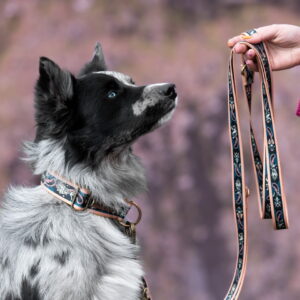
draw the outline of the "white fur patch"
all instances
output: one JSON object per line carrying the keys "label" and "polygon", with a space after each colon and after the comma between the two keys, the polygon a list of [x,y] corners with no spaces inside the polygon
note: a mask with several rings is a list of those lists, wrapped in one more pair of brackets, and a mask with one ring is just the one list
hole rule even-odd
{"label": "white fur patch", "polygon": [[123,83],[130,86],[134,86],[136,85],[132,84],[132,80],[131,77],[125,74],[119,72],[113,71],[101,71],[97,72],[93,72],[99,74],[103,74],[111,76],[117,79]]}
{"label": "white fur patch", "polygon": [[159,98],[154,96],[150,93],[153,87],[162,86],[160,85],[164,85],[167,83],[161,83],[157,84],[152,84],[145,87],[142,98],[141,97],[142,100],[136,102],[132,105],[132,109],[135,116],[139,116],[140,115],[149,107],[154,106],[158,103],[160,99]]}

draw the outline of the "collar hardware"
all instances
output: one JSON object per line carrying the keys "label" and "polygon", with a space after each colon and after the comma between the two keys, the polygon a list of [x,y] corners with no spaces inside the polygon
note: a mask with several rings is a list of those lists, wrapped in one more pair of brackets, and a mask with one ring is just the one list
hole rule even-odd
{"label": "collar hardware", "polygon": [[[75,211],[83,211],[88,210],[89,212],[99,216],[112,219],[116,221],[124,227],[124,233],[130,238],[132,243],[136,244],[136,225],[141,221],[142,215],[142,211],[138,204],[133,201],[124,198],[126,205],[118,212],[109,207],[105,207],[99,203],[95,203],[95,199],[91,196],[91,192],[88,190],[70,182],[58,175],[50,172],[45,172],[42,176],[41,181],[41,185],[48,193],[67,204]],[[149,288],[144,277],[142,277],[141,294],[143,300],[152,300],[149,292]],[[134,223],[124,219],[131,207],[134,207],[137,211],[137,216]]]}
{"label": "collar hardware", "polygon": [[72,201],[71,206],[74,210],[74,204],[76,200],[79,190],[78,186],[75,191],[72,195],[71,198],[72,196]]}
{"label": "collar hardware", "polygon": [[75,211],[85,211],[87,210],[92,213],[100,216],[116,220],[125,224],[125,217],[132,206],[135,206],[138,210],[139,215],[137,219],[134,223],[135,225],[140,221],[141,217],[141,210],[135,202],[131,201],[125,200],[126,204],[128,204],[123,206],[119,212],[111,208],[98,203],[95,203],[95,199],[91,196],[91,192],[87,189],[78,186],[68,181],[55,173],[45,172],[42,176],[41,181],[41,185],[52,195],[58,199],[61,200],[68,205]]}
{"label": "collar hardware", "polygon": [[118,220],[120,224],[126,227],[130,227],[131,225],[131,224],[135,226],[138,225],[141,220],[142,216],[142,211],[138,204],[135,202],[134,201],[125,199],[125,200],[130,207],[135,207],[135,210],[136,208],[138,214],[135,221],[134,222],[124,221],[124,219],[122,219]]}

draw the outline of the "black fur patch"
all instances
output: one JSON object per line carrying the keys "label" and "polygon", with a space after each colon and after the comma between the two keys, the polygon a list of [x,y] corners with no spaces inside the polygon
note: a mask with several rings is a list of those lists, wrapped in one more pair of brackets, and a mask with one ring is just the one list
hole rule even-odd
{"label": "black fur patch", "polygon": [[31,248],[36,249],[39,243],[31,237],[26,237],[24,240],[24,245]]}
{"label": "black fur patch", "polygon": [[100,48],[96,46],[95,54],[91,62],[87,64],[81,72],[84,76],[76,78],[69,72],[63,70],[52,61],[44,57],[40,59],[40,76],[36,84],[35,95],[36,121],[37,125],[36,142],[46,139],[51,139],[63,142],[65,153],[66,164],[71,167],[76,164],[84,162],[92,168],[96,168],[104,157],[112,153],[119,152],[130,146],[133,141],[142,135],[150,131],[159,120],[174,107],[174,101],[175,89],[166,85],[166,89],[172,90],[173,94],[164,91],[162,87],[158,87],[154,97],[158,97],[162,99],[139,114],[134,113],[133,106],[137,101],[144,102],[143,95],[145,86],[136,86],[127,84],[108,74],[93,72],[105,69],[104,57]]}
{"label": "black fur patch", "polygon": [[59,254],[55,254],[53,258],[54,258],[54,260],[62,266],[65,265],[68,260],[68,259],[70,255],[70,251],[68,250],[66,250]]}
{"label": "black fur patch", "polygon": [[41,299],[40,294],[39,289],[37,284],[33,285],[25,278],[23,278],[21,285],[21,300],[42,300],[42,297]]}
{"label": "black fur patch", "polygon": [[36,136],[36,142],[44,138],[54,137],[58,138],[65,135],[66,123],[70,117],[68,111],[71,99],[73,95],[73,83],[75,79],[69,72],[60,69],[59,66],[52,61],[44,57],[40,57],[40,76],[36,84],[35,91],[36,101],[35,101],[37,129]]}
{"label": "black fur patch", "polygon": [[35,249],[39,246],[46,246],[50,243],[51,239],[45,234],[42,238],[40,237],[34,237],[36,238],[30,237],[26,237],[24,240],[24,245],[26,245],[28,247]]}
{"label": "black fur patch", "polygon": [[47,235],[46,233],[43,237],[42,241],[42,245],[45,246],[47,246],[51,241],[51,240]]}
{"label": "black fur patch", "polygon": [[0,265],[3,270],[7,268],[9,266],[10,262],[8,258],[9,257],[0,257]]}
{"label": "black fur patch", "polygon": [[82,76],[93,72],[102,71],[106,70],[106,65],[104,57],[101,46],[99,43],[97,43],[95,49],[94,55],[91,61],[86,64],[82,69],[79,74],[79,76]]}
{"label": "black fur patch", "polygon": [[[67,161],[72,164],[84,161],[87,161],[90,166],[98,166],[103,157],[112,152],[118,147],[126,145],[132,141],[134,136],[134,132],[139,130],[142,120],[133,116],[131,105],[140,99],[143,91],[143,87],[133,87],[127,86],[111,76],[100,74],[90,74],[76,81],[75,94],[73,114],[68,133],[68,144],[66,144]],[[117,95],[114,99],[110,99],[106,96],[110,90],[116,91]]]}
{"label": "black fur patch", "polygon": [[40,261],[39,259],[35,264],[32,265],[29,271],[29,275],[31,279],[34,279],[38,273],[40,269],[39,267]]}
{"label": "black fur patch", "polygon": [[21,300],[19,297],[15,296],[11,293],[9,293],[5,296],[4,300]]}

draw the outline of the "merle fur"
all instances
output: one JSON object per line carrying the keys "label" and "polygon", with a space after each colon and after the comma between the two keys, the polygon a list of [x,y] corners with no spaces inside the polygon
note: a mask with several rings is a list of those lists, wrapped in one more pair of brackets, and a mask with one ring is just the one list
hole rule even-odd
{"label": "merle fur", "polygon": [[[37,128],[35,140],[26,144],[27,161],[32,165],[34,173],[39,175],[46,171],[54,171],[72,182],[89,189],[94,200],[118,211],[125,205],[124,198],[130,198],[145,190],[144,172],[139,160],[132,152],[131,145],[140,136],[158,127],[170,118],[176,104],[176,93],[173,85],[166,84],[143,86],[136,86],[127,75],[107,71],[101,47],[97,43],[93,59],[86,64],[77,77],[65,70],[49,59],[44,57],[40,58],[39,75],[35,88],[35,116]],[[6,194],[0,206],[0,299],[11,300],[135,300],[140,299],[142,268],[139,256],[139,246],[135,244],[110,220],[86,212],[76,212],[45,191],[40,185],[36,187],[12,187]],[[116,92],[117,96],[112,99],[108,97],[110,91]]]}

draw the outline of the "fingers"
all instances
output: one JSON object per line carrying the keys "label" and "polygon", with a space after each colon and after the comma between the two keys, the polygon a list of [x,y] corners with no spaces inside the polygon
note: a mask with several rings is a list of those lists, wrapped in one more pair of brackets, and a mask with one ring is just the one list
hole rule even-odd
{"label": "fingers", "polygon": [[253,60],[255,57],[255,51],[253,49],[249,49],[245,54],[246,59]]}
{"label": "fingers", "polygon": [[237,36],[230,40],[233,44],[234,43],[237,41],[237,44],[235,44],[234,45],[233,49],[235,53],[240,54],[244,54],[245,60],[246,63],[248,68],[253,71],[257,71],[257,66],[255,62],[255,57],[256,55],[254,50],[253,49],[249,49],[245,44],[239,44],[238,42],[244,40],[239,36]]}
{"label": "fingers", "polygon": [[243,34],[243,33],[230,39],[229,39],[227,43],[228,47],[233,48],[233,51],[238,54],[244,54],[245,60],[246,63],[248,68],[253,71],[257,71],[257,66],[255,60],[255,53],[253,49],[250,49],[245,45],[238,42],[246,41],[250,43],[258,43],[264,41],[268,41],[272,40],[277,37],[278,31],[278,25],[274,24],[275,25],[271,25],[262,27],[256,29],[257,32],[250,36]]}
{"label": "fingers", "polygon": [[236,36],[230,39],[229,39],[227,43],[228,47],[232,48],[234,45],[243,40],[241,36],[241,35],[237,36]]}
{"label": "fingers", "polygon": [[[243,33],[228,40],[227,44],[230,48],[234,47],[237,43],[242,41],[246,41],[250,43],[258,43],[264,41],[269,41],[273,39],[277,36],[278,32],[278,25],[274,24],[274,25],[265,26],[257,28],[256,30],[257,32],[250,36],[246,35],[243,34]],[[237,53],[243,53],[246,51],[244,47],[237,46],[239,47],[236,49]]]}
{"label": "fingers", "polygon": [[242,44],[236,44],[234,47],[234,51],[235,53],[242,54],[246,52],[248,48],[246,45]]}
{"label": "fingers", "polygon": [[260,27],[256,29],[257,33],[253,34],[249,39],[246,40],[250,42],[251,43],[258,43],[264,41],[268,41],[272,40],[277,36],[278,32],[278,25],[274,24],[275,25],[272,25]]}
{"label": "fingers", "polygon": [[258,69],[257,64],[253,61],[255,60],[246,60],[246,64],[248,68],[249,69],[253,71],[257,71]]}

